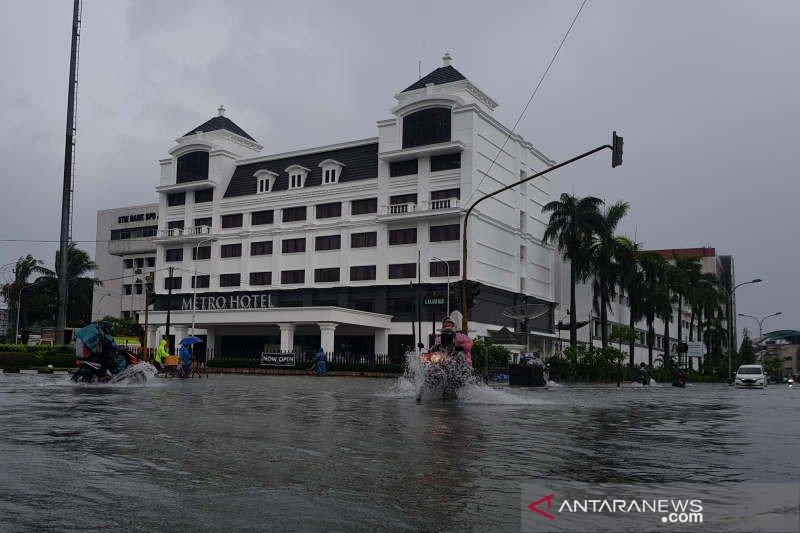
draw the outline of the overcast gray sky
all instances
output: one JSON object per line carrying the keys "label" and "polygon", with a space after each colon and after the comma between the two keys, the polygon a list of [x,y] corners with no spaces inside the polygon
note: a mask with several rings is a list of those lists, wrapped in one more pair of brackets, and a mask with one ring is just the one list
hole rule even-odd
{"label": "overcast gray sky", "polygon": [[[84,0],[81,50],[74,239],[94,239],[97,209],[154,201],[159,158],[165,157],[175,138],[214,115],[219,104],[227,106],[229,116],[265,146],[266,153],[375,136],[377,120],[388,117],[394,94],[417,79],[417,60],[425,73],[440,65],[444,51],[452,53],[456,67],[498,102],[497,117],[509,127],[515,121],[580,4],[576,1],[476,2],[325,2]],[[800,301],[797,290],[800,249],[795,235],[800,222],[797,150],[800,2],[631,2],[590,0],[518,131],[556,161],[609,141],[612,128],[625,135],[625,165],[612,171],[607,153],[572,166],[554,178],[555,190],[630,202],[633,210],[621,229],[653,249],[713,245],[720,254],[734,254],[738,281],[760,277],[766,282],[738,290],[738,311],[755,315],[783,311],[784,316],[768,322],[769,329],[800,328]],[[58,239],[71,13],[71,1],[4,1],[0,88],[0,156],[3,188],[0,194],[0,238]],[[29,251],[51,264],[55,244],[0,244],[0,266]]]}

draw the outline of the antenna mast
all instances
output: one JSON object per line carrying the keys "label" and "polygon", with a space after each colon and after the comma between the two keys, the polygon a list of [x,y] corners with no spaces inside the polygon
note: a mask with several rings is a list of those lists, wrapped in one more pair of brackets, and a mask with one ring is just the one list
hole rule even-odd
{"label": "antenna mast", "polygon": [[68,92],[66,132],[62,199],[60,241],[59,264],[55,266],[58,274],[58,307],[56,321],[56,344],[65,344],[65,332],[67,317],[68,287],[68,255],[72,232],[74,177],[75,136],[76,132],[75,123],[78,79],[77,75],[80,34],[81,0],[74,0],[72,29]]}

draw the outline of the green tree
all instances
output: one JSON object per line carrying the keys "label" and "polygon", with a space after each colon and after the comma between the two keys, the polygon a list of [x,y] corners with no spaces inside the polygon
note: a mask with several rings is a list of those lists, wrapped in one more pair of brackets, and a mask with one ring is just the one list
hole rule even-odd
{"label": "green tree", "polygon": [[473,368],[483,368],[483,363],[488,354],[488,367],[505,367],[509,364],[511,353],[504,347],[493,343],[487,339],[479,339],[475,341],[472,350]]}
{"label": "green tree", "polygon": [[591,197],[580,198],[563,192],[559,200],[551,201],[542,208],[543,213],[549,213],[550,217],[543,236],[543,243],[555,242],[564,259],[570,261],[570,346],[577,346],[576,301],[576,296],[575,292],[577,281],[586,279],[589,265],[589,250],[592,237],[601,224],[601,216],[599,208],[604,202],[598,198]]}
{"label": "green tree", "polygon": [[653,366],[653,352],[655,337],[654,321],[656,317],[664,313],[665,301],[668,297],[662,283],[665,260],[660,255],[652,253],[642,253],[640,260],[643,278],[642,309],[648,331],[647,335],[648,361],[649,365]]}
{"label": "green tree", "polygon": [[[19,323],[21,327],[28,322],[24,319],[28,313],[20,313],[19,304],[20,291],[31,284],[31,277],[38,274],[44,274],[48,272],[43,266],[43,262],[29,254],[27,256],[21,257],[15,262],[13,280],[0,286],[0,293],[7,304],[9,309],[9,319],[14,319],[15,323]],[[27,292],[23,294],[23,302],[25,301],[33,288],[32,286]],[[14,330],[15,340],[19,332]],[[23,309],[27,306],[23,305]]]}
{"label": "green tree", "polygon": [[608,348],[608,311],[610,307],[610,295],[615,292],[620,276],[620,267],[615,259],[618,255],[617,248],[625,244],[620,238],[614,234],[621,219],[628,213],[629,207],[628,202],[618,202],[607,208],[601,215],[592,241],[590,252],[590,266],[594,273],[593,292],[594,296],[593,306],[599,311],[601,324],[601,339],[603,348]]}
{"label": "green tree", "polygon": [[[75,243],[70,243],[68,250],[68,267],[67,271],[68,287],[68,326],[82,326],[91,321],[92,292],[94,287],[101,285],[101,281],[90,275],[96,270],[96,265],[91,259],[87,252],[77,247]],[[32,309],[35,318],[44,321],[52,320],[55,315],[58,303],[58,275],[55,271],[48,269],[42,269],[44,275],[37,280],[37,285],[41,286],[39,293],[41,298],[36,301],[38,305]],[[60,251],[56,251],[55,258],[55,265],[60,264]]]}
{"label": "green tree", "polygon": [[635,341],[635,324],[644,317],[644,275],[642,270],[641,259],[643,254],[640,244],[626,237],[620,237],[620,242],[616,249],[616,261],[619,267],[619,285],[628,298],[629,316],[629,322],[628,327],[631,333],[628,342],[629,366],[634,367]]}
{"label": "green tree", "polygon": [[739,364],[750,364],[755,362],[755,351],[754,353],[752,342],[749,337],[745,336],[742,341],[741,346],[739,352]]}

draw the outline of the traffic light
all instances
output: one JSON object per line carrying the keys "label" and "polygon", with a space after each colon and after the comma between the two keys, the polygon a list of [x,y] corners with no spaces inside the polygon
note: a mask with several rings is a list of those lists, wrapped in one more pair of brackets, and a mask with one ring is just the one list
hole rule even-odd
{"label": "traffic light", "polygon": [[[467,308],[469,309],[473,308],[480,293],[481,283],[474,281],[467,281]],[[456,303],[460,308],[462,295],[462,281],[453,282],[453,287]]]}
{"label": "traffic light", "polygon": [[615,130],[612,134],[612,168],[622,165],[623,147],[623,137],[617,135]]}
{"label": "traffic light", "polygon": [[470,309],[474,307],[477,299],[480,293],[481,284],[476,281],[469,281],[467,289],[467,305]]}

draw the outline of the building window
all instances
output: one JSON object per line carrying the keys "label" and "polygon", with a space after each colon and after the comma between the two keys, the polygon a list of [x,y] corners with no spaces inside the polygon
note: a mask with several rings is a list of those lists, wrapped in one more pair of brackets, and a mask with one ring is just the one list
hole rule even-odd
{"label": "building window", "polygon": [[337,250],[341,248],[341,235],[329,235],[327,236],[317,236],[315,239],[315,251]]}
{"label": "building window", "polygon": [[336,282],[340,280],[340,268],[320,268],[314,270],[314,281],[319,283]]}
{"label": "building window", "polygon": [[375,247],[377,243],[377,232],[373,232],[351,233],[351,248],[358,248]]}
{"label": "building window", "polygon": [[182,183],[194,181],[204,180],[208,178],[209,162],[209,153],[202,151],[195,151],[183,155],[177,158],[176,183]]}
{"label": "building window", "polygon": [[265,271],[263,272],[250,272],[250,285],[257,286],[272,285],[272,271]]}
{"label": "building window", "polygon": [[418,159],[412,159],[410,160],[398,161],[390,163],[390,177],[397,177],[418,174]]}
{"label": "building window", "polygon": [[262,169],[255,172],[254,176],[256,179],[256,190],[257,194],[262,194],[270,192],[273,188],[279,174],[268,170]]}
{"label": "building window", "polygon": [[135,294],[140,295],[143,293],[143,284],[141,283],[136,283],[134,287],[135,287]]}
{"label": "building window", "polygon": [[403,119],[403,149],[408,148],[450,141],[451,135],[451,110],[448,108],[428,108],[406,115]]}
{"label": "building window", "polygon": [[316,218],[319,219],[327,218],[340,217],[341,215],[341,202],[337,202],[333,203],[322,204],[316,205]]}
{"label": "building window", "polygon": [[201,217],[203,218],[198,218],[194,219],[194,226],[197,227],[205,226],[206,227],[211,227],[212,225],[212,218],[210,217]]}
{"label": "building window", "polygon": [[393,264],[389,265],[388,270],[388,275],[389,279],[401,279],[414,278],[416,275],[416,263],[406,263],[402,264]]}
{"label": "building window", "polygon": [[433,156],[430,159],[430,168],[431,172],[459,169],[461,166],[461,152],[456,153]]}
{"label": "building window", "polygon": [[238,228],[242,227],[243,223],[243,215],[241,213],[237,214],[221,215],[221,226],[223,229],[234,228]]}
{"label": "building window", "polygon": [[[451,277],[460,275],[460,261],[456,260],[448,261],[446,265],[443,261],[431,261],[429,265],[429,273],[430,277],[444,277],[449,276]],[[448,266],[449,268],[449,274],[448,273]]]}
{"label": "building window", "polygon": [[404,229],[389,230],[389,245],[398,245],[415,244],[417,241],[417,228],[402,228]]}
{"label": "building window", "polygon": [[430,199],[433,201],[452,199],[460,199],[460,188],[453,188],[444,190],[432,191],[430,194]]}
{"label": "building window", "polygon": [[303,270],[287,270],[281,272],[281,284],[300,284],[304,283],[305,271]]}
{"label": "building window", "polygon": [[150,268],[156,267],[155,266],[155,257],[147,257],[146,260],[146,266]]}
{"label": "building window", "polygon": [[411,298],[387,298],[387,313],[395,316],[399,315],[412,313],[415,307],[414,302]]}
{"label": "building window", "polygon": [[451,225],[431,226],[429,231],[430,242],[455,241],[460,238],[460,224],[449,224]]}
{"label": "building window", "polygon": [[273,245],[272,241],[258,241],[256,242],[251,242],[250,249],[250,256],[272,255],[273,251]]}
{"label": "building window", "polygon": [[185,192],[181,192],[177,193],[171,193],[167,195],[167,203],[169,207],[177,206],[185,204]]}
{"label": "building window", "polygon": [[178,262],[183,260],[183,248],[176,248],[172,249],[165,249],[165,262]]}
{"label": "building window", "polygon": [[211,246],[202,246],[200,247],[193,247],[192,252],[193,260],[209,260],[211,257]]}
{"label": "building window", "polygon": [[376,265],[366,265],[364,266],[354,266],[350,267],[350,281],[361,281],[376,280]]}
{"label": "building window", "polygon": [[342,163],[332,159],[326,159],[319,164],[319,166],[322,170],[322,185],[338,183],[341,173],[344,167]]}
{"label": "building window", "polygon": [[282,218],[283,222],[306,221],[306,206],[299,206],[301,207],[285,208],[282,211]]}
{"label": "building window", "polygon": [[351,203],[351,215],[357,215],[368,214],[377,212],[377,198],[370,198],[366,199],[354,200]]}
{"label": "building window", "polygon": [[239,286],[241,281],[241,273],[230,273],[228,274],[221,274],[219,277],[219,283],[220,287],[230,287]]}
{"label": "building window", "polygon": [[294,239],[286,239],[282,240],[282,253],[286,254],[293,253],[302,253],[306,251],[306,238],[296,238]]}
{"label": "building window", "polygon": [[285,171],[289,176],[289,189],[303,188],[307,176],[310,171],[306,168],[299,165],[290,165]]}
{"label": "building window", "polygon": [[220,254],[221,258],[230,258],[241,257],[242,253],[242,247],[241,243],[236,243],[234,244],[229,244],[221,245],[220,250]]}
{"label": "building window", "polygon": [[266,225],[273,224],[274,220],[274,210],[265,210],[263,211],[257,211],[251,213],[251,225]]}
{"label": "building window", "polygon": [[203,189],[194,191],[194,203],[205,203],[213,201],[213,193],[214,189],[209,188],[207,189]]}
{"label": "building window", "polygon": [[124,268],[127,269],[132,269],[133,267],[133,259],[125,259],[123,260]]}
{"label": "building window", "polygon": [[395,195],[390,197],[390,205],[396,205],[412,203],[415,204],[417,203],[417,194],[403,194],[401,195]]}
{"label": "building window", "polygon": [[132,293],[132,285],[130,284],[124,284],[123,287],[123,293],[126,295],[131,295]]}
{"label": "building window", "polygon": [[520,211],[519,216],[520,225],[520,229],[522,233],[526,233],[527,231],[527,216],[525,211]]}
{"label": "building window", "polygon": [[140,269],[144,267],[144,258],[136,258],[135,261],[135,266]]}
{"label": "building window", "polygon": [[168,228],[169,230],[178,229],[183,229],[184,227],[184,220],[176,220],[172,221],[168,221]]}
{"label": "building window", "polygon": [[164,290],[169,290],[171,289],[176,290],[181,289],[182,285],[182,277],[165,277]]}
{"label": "building window", "polygon": [[199,275],[197,276],[192,276],[192,288],[210,288],[210,275]]}

